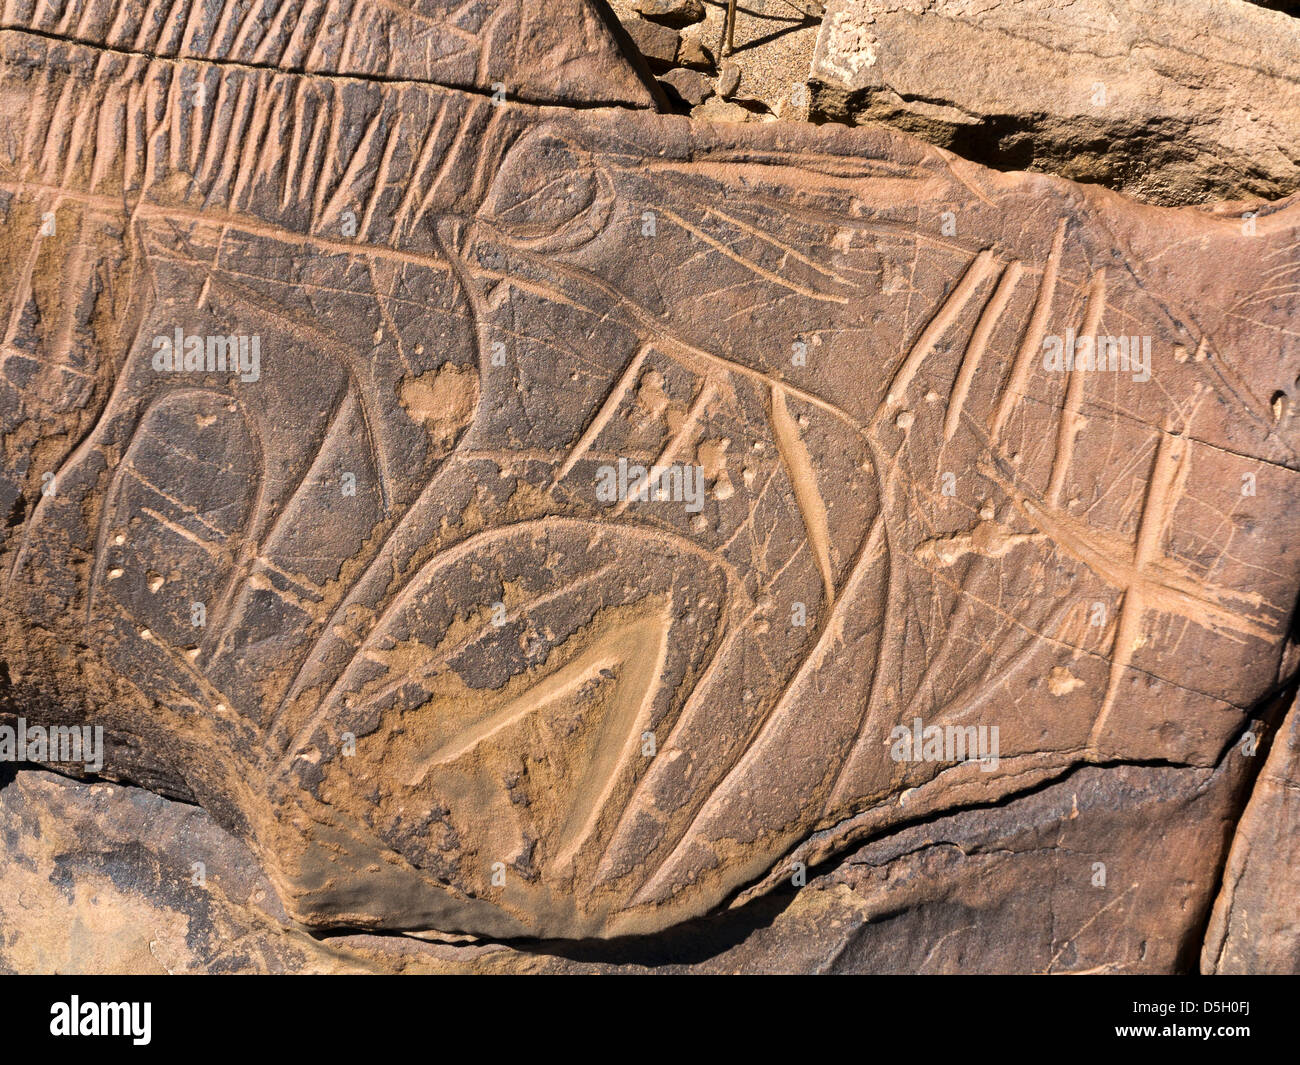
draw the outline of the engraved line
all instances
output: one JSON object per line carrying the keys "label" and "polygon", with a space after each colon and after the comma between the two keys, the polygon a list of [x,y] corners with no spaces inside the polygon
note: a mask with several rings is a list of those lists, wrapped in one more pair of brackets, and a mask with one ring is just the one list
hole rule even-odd
{"label": "engraved line", "polygon": [[1067,222],[1063,218],[1059,223],[1048,258],[1043,271],[1035,304],[1001,401],[990,428],[990,444],[995,447],[1013,408],[1022,396],[1035,359],[1041,348],[1042,341],[1051,312],[1063,251]]}
{"label": "engraved line", "polygon": [[[1072,460],[1077,435],[1086,421],[1079,413],[1088,372],[1072,365],[1060,421],[1051,477],[1045,500],[1049,507],[1057,507]],[[1105,301],[1106,287],[1105,267],[1097,270],[1091,282],[1086,309],[1081,329],[1077,336],[1089,338],[1094,361],[1096,357],[1096,338]]]}
{"label": "engraved line", "polygon": [[647,355],[653,348],[652,343],[644,343],[636,351],[589,425],[572,448],[551,481],[551,490],[568,474],[576,463],[589,448],[620,406],[624,396],[634,381]]}
{"label": "engraved line", "polygon": [[985,249],[977,255],[957,285],[920,335],[892,381],[886,397],[887,404],[898,404],[921,363],[930,353],[937,342],[953,323],[980,284],[997,268],[992,249]]}
{"label": "engraved line", "polygon": [[812,551],[824,584],[824,597],[827,610],[835,601],[835,583],[830,551],[830,539],[825,502],[819,487],[815,470],[796,424],[788,410],[785,390],[774,382],[770,390],[770,414],[776,444],[790,481]]}
{"label": "engraved line", "polygon": [[993,333],[1011,295],[1021,276],[1023,268],[1019,261],[1012,261],[1007,267],[995,292],[980,319],[973,334],[951,395],[944,423],[944,442],[950,441],[955,434],[971,384]]}

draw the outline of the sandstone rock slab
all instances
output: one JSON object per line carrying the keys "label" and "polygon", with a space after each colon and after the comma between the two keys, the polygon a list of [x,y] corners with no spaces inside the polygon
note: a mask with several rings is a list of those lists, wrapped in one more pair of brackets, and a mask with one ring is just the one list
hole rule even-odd
{"label": "sandstone rock slab", "polygon": [[[17,0],[6,7],[1,27],[44,34],[144,58],[170,58],[329,75],[427,83],[485,93],[501,92],[535,103],[655,107],[653,89],[624,56],[618,24],[602,2],[573,0],[560,6],[529,0],[490,4],[440,0],[308,0],[302,3],[197,0],[182,11],[141,0],[75,0],[54,6],[36,0]],[[187,91],[194,92],[208,80],[199,76]]]}
{"label": "sandstone rock slab", "polygon": [[1300,808],[1300,716],[1293,706],[1272,739],[1268,757],[1236,829],[1203,953],[1202,970],[1208,973],[1294,974],[1300,971]]}
{"label": "sandstone rock slab", "polygon": [[[1297,389],[1296,201],[1216,211],[1165,211],[1052,178],[995,174],[893,132],[796,126],[718,127],[639,109],[543,107],[449,88],[121,54],[47,33],[0,31],[4,271],[5,595],[0,611],[6,706],[40,721],[97,720],[113,738],[109,775],[170,783],[251,848],[292,918],[312,927],[580,939],[653,934],[714,911],[745,890],[773,890],[797,855],[810,867],[923,818],[1012,797],[1088,766],[1152,761],[1210,771],[1278,680],[1300,582],[1300,434],[1283,401]],[[1046,364],[1044,355],[1079,337],[1105,337],[1106,368]],[[660,496],[627,491],[632,466],[674,469]]]}
{"label": "sandstone rock slab", "polygon": [[1280,198],[1300,188],[1300,85],[1300,22],[1241,0],[1158,0],[1140,5],[1102,0],[1065,4],[1052,0],[832,0],[823,19],[812,67],[813,111],[822,117],[855,122],[884,122],[1001,169],[1046,171],[1112,187],[1149,202],[1175,204],[1253,197]]}
{"label": "sandstone rock slab", "polygon": [[1234,753],[1218,769],[1086,768],[1051,786],[998,807],[962,811],[866,845],[795,886],[641,941],[576,945],[560,942],[519,945],[357,934],[315,939],[289,922],[253,855],[201,810],[119,785],[79,783],[46,773],[25,770],[0,790],[0,821],[6,828],[0,859],[0,971],[26,973],[278,972],[489,973],[894,973],[1047,972],[1166,973],[1190,970],[1245,777],[1245,757]]}

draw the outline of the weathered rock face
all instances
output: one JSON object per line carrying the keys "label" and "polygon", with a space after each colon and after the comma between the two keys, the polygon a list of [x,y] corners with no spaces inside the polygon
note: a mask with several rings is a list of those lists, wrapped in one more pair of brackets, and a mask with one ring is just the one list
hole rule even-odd
{"label": "weathered rock face", "polygon": [[331,958],[328,967],[317,964],[327,953],[304,932],[287,930],[287,917],[248,849],[216,826],[202,810],[135,789],[106,784],[81,785],[47,773],[25,771],[0,792],[4,845],[0,855],[0,926],[0,970],[7,973],[186,972],[309,971],[345,967]]}
{"label": "weathered rock face", "polygon": [[1272,742],[1267,760],[1238,825],[1203,952],[1202,971],[1209,973],[1300,973],[1300,838],[1300,805],[1297,801],[1297,785],[1300,780],[1300,717],[1293,706]]}
{"label": "weathered rock face", "polygon": [[1273,199],[1300,189],[1300,83],[1300,21],[1238,0],[1157,0],[1148,4],[1101,0],[1064,4],[1056,0],[830,0],[812,64],[812,109],[815,116],[853,122],[883,122],[1000,169],[1045,171],[1114,188],[1151,203],[1178,204],[1258,196]]}
{"label": "weathered rock face", "polygon": [[[1221,779],[1253,707],[1278,684],[1299,582],[1295,338],[1298,201],[1215,212],[1158,209],[1052,178],[996,174],[886,130],[711,126],[637,107],[550,107],[413,80],[338,76],[355,43],[329,64],[210,62],[236,47],[215,30],[204,60],[123,51],[88,13],[77,30],[0,31],[0,163],[5,233],[2,504],[9,517],[0,634],[7,710],[47,724],[94,720],[108,731],[107,774],[198,802],[256,855],[289,916],[310,926],[572,939],[657,934],[850,850],[968,806],[991,804],[1082,772],[1103,806],[1124,763],[1161,763],[1177,775],[1140,784],[1176,811]],[[1183,958],[1211,897],[1231,782],[1183,826],[1199,857],[1165,856],[1191,877],[1177,921],[1141,890],[1126,903],[1171,939],[1152,955],[1125,946],[1125,969]],[[1014,957],[1047,969],[1067,958],[1056,935]],[[962,840],[1014,829],[993,819],[952,827]],[[628,104],[634,73],[616,69],[608,103]],[[859,870],[848,889],[879,900],[884,889]],[[640,499],[635,466],[667,471]],[[1045,862],[1024,875],[1040,891],[1057,870]],[[1058,823],[1059,794],[1033,817]]]}
{"label": "weathered rock face", "polygon": [[607,944],[487,944],[354,934],[319,941],[291,926],[248,848],[218,828],[204,812],[126,787],[78,784],[49,774],[23,771],[0,795],[5,844],[0,860],[0,972],[636,972],[996,972],[1154,973],[1185,970],[1195,955],[1249,758],[1234,750],[1217,770],[1143,767],[1083,768],[1058,783],[1000,806],[959,812],[864,846],[795,891],[787,889],[643,940]]}

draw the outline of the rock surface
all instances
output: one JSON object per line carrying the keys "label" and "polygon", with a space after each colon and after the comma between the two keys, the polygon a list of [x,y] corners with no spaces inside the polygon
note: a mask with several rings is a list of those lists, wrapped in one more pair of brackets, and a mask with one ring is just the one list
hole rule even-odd
{"label": "rock surface", "polygon": [[634,6],[637,13],[647,19],[673,26],[680,27],[703,21],[705,17],[705,9],[701,0],[635,0]]}
{"label": "rock surface", "polygon": [[1232,754],[1218,771],[1151,768],[1086,769],[1004,806],[965,811],[908,829],[860,849],[807,882],[647,940],[609,943],[511,945],[360,935],[316,939],[290,923],[251,853],[198,809],[122,786],[80,783],[29,770],[0,791],[0,822],[6,827],[0,877],[0,972],[638,972],[1052,972],[1154,973],[1184,971],[1198,950],[1214,880],[1244,776],[1242,755]]}
{"label": "rock surface", "polygon": [[[676,67],[689,69],[714,79],[716,94],[725,98],[735,93],[743,72],[743,81],[736,108],[686,102],[676,108],[705,121],[749,122],[779,118],[803,120],[808,117],[809,98],[807,82],[821,16],[820,4],[777,0],[757,0],[737,6],[733,55],[724,56],[722,47],[726,1],[704,5],[702,21],[673,22],[682,32],[675,62]],[[611,0],[611,7],[632,37],[650,16],[642,12],[647,5],[627,0]]]}
{"label": "rock surface", "polygon": [[74,0],[58,5],[18,0],[6,9],[3,25],[112,49],[115,53],[153,58],[173,58],[432,84],[480,92],[495,92],[500,85],[511,98],[539,103],[604,104],[634,107],[652,107],[653,94],[620,49],[618,25],[600,0],[567,0],[558,16],[554,5],[540,0],[518,0],[492,5],[460,3],[456,0],[345,0],[344,4],[323,0],[243,6],[216,0],[195,0],[180,17],[169,17],[171,9],[139,0]]}
{"label": "rock surface", "polygon": [[715,93],[711,82],[697,71],[683,68],[677,68],[670,71],[660,81],[673,91],[679,99],[689,106],[696,106]]}
{"label": "rock surface", "polygon": [[[1238,745],[1294,670],[1289,624],[1300,589],[1297,234],[1300,200],[1171,211],[1039,174],[1000,175],[891,130],[711,124],[654,112],[652,91],[627,63],[563,107],[448,79],[341,76],[370,35],[319,62],[245,63],[238,34],[182,35],[167,57],[127,50],[90,8],[75,20],[0,31],[0,211],[4,225],[0,501],[7,518],[0,611],[0,710],[6,723],[103,725],[106,776],[203,807],[22,771],[0,794],[19,826],[3,875],[39,901],[59,863],[97,884],[109,860],[78,825],[97,818],[145,848],[114,905],[170,927],[166,967],[258,967],[218,948],[238,934],[269,945],[266,966],[531,965],[507,947],[462,949],[369,935],[341,962],[304,930],[568,941],[548,957],[609,966],[690,948],[721,969],[1177,971],[1195,965],[1225,859],[1240,903],[1220,901],[1225,943],[1241,942],[1257,874],[1228,842],[1253,774]],[[607,25],[577,4],[511,37],[510,70],[567,66],[565,26]],[[185,831],[201,834],[230,876],[202,903],[167,895],[186,868]],[[59,941],[5,941],[12,968],[60,966]],[[659,495],[626,490],[633,466],[667,469]],[[1110,363],[1070,369],[1045,357],[1100,347]],[[1264,782],[1295,777],[1277,743]],[[1251,957],[1286,957],[1284,929]],[[499,5],[495,19],[522,27],[528,8]]]}
{"label": "rock surface", "polygon": [[1002,170],[1040,170],[1110,187],[1152,203],[1181,204],[1260,196],[1274,200],[1300,189],[1300,21],[1238,0],[1157,0],[1141,3],[1095,0],[1066,4],[1051,0],[830,0],[812,64],[813,114],[826,120],[885,123]]}
{"label": "rock surface", "polygon": [[658,73],[664,73],[676,63],[682,36],[673,28],[656,22],[637,20],[625,24],[626,29],[640,55],[649,63],[651,69]]}
{"label": "rock surface", "polygon": [[1300,972],[1300,751],[1300,713],[1293,707],[1273,739],[1267,761],[1237,828],[1225,869],[1223,889],[1217,899],[1202,959],[1204,973],[1251,973],[1292,974]]}

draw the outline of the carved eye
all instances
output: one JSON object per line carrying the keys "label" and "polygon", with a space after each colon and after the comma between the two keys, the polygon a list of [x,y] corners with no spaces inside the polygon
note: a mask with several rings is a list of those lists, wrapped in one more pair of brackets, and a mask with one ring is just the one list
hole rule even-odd
{"label": "carved eye", "polygon": [[485,201],[481,216],[511,243],[532,250],[550,252],[572,250],[592,240],[607,224],[614,201],[612,183],[605,172],[597,166],[589,153],[550,133],[541,132],[525,136],[510,149]]}

